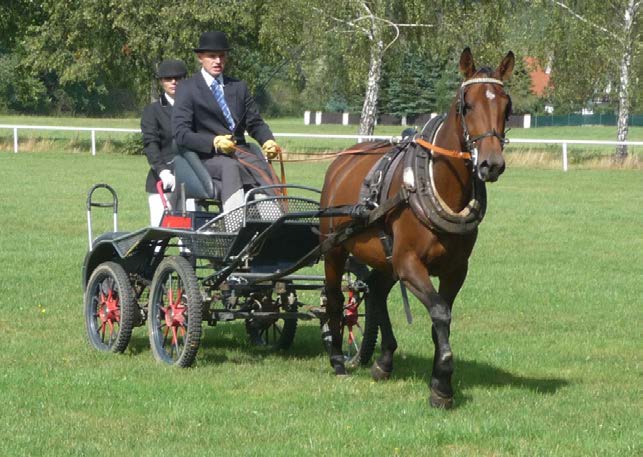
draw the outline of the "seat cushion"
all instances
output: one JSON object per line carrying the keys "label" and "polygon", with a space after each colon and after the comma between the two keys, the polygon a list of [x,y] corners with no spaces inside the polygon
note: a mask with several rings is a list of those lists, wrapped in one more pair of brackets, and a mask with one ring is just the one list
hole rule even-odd
{"label": "seat cushion", "polygon": [[180,188],[181,184],[185,185],[185,198],[204,199],[219,200],[221,193],[221,185],[220,181],[211,178],[196,153],[192,151],[183,151],[174,158],[174,166],[177,188]]}

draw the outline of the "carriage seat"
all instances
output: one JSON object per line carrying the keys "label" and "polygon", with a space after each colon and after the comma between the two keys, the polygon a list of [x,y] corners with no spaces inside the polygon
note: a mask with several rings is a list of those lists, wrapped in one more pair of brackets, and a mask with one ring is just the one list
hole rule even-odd
{"label": "carriage seat", "polygon": [[[185,184],[185,199],[206,200],[210,204],[216,204],[220,206],[222,185],[220,180],[211,177],[195,151],[185,150],[179,152],[175,142],[173,145],[177,153],[174,159],[174,166],[176,182],[176,187],[180,192],[181,184]],[[250,151],[259,157],[263,157],[263,153],[258,145],[254,143],[248,143],[247,146]]]}
{"label": "carriage seat", "polygon": [[221,182],[211,177],[196,153],[192,151],[183,151],[176,155],[174,161],[174,166],[177,189],[180,189],[181,184],[185,184],[185,198],[188,199],[192,198],[196,200],[213,200],[217,203],[220,203],[221,191]]}

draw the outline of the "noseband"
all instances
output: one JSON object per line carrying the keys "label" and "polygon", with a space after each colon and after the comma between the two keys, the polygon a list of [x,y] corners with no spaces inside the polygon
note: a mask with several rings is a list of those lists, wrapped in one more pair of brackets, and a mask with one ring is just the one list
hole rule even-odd
{"label": "noseband", "polygon": [[482,134],[472,138],[470,134],[465,121],[466,109],[466,105],[464,97],[466,87],[475,84],[494,84],[504,86],[504,83],[500,80],[493,78],[488,78],[482,77],[480,78],[474,78],[466,81],[461,84],[457,103],[457,112],[460,116],[463,131],[463,135],[465,142],[466,150],[470,152],[473,163],[474,169],[477,167],[478,157],[478,142],[483,139],[489,137],[496,137],[500,141],[502,149],[508,141],[503,134],[498,133],[495,128]]}

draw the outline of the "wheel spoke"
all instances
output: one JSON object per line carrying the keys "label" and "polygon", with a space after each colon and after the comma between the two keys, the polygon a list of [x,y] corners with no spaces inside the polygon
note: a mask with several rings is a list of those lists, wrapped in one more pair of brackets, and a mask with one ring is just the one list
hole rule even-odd
{"label": "wheel spoke", "polygon": [[166,326],[163,332],[163,336],[162,347],[166,347],[167,345],[168,337],[170,329],[170,327]]}
{"label": "wheel spoke", "polygon": [[172,345],[176,346],[177,344],[177,331],[176,327],[172,327]]}
{"label": "wheel spoke", "polygon": [[[180,354],[180,351],[179,346],[178,339],[175,339],[173,346],[176,351],[177,358]],[[176,334],[176,329],[175,332]]]}

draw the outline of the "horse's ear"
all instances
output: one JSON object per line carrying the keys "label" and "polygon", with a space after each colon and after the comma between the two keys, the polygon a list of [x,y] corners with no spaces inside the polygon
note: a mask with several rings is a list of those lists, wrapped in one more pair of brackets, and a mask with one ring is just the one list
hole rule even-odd
{"label": "horse's ear", "polygon": [[466,80],[467,79],[474,75],[476,71],[471,51],[469,47],[466,47],[463,51],[460,57],[459,68],[463,74]]}
{"label": "horse's ear", "polygon": [[515,58],[513,52],[509,51],[502,61],[498,67],[495,72],[497,78],[503,81],[508,80],[512,74],[515,62]]}

